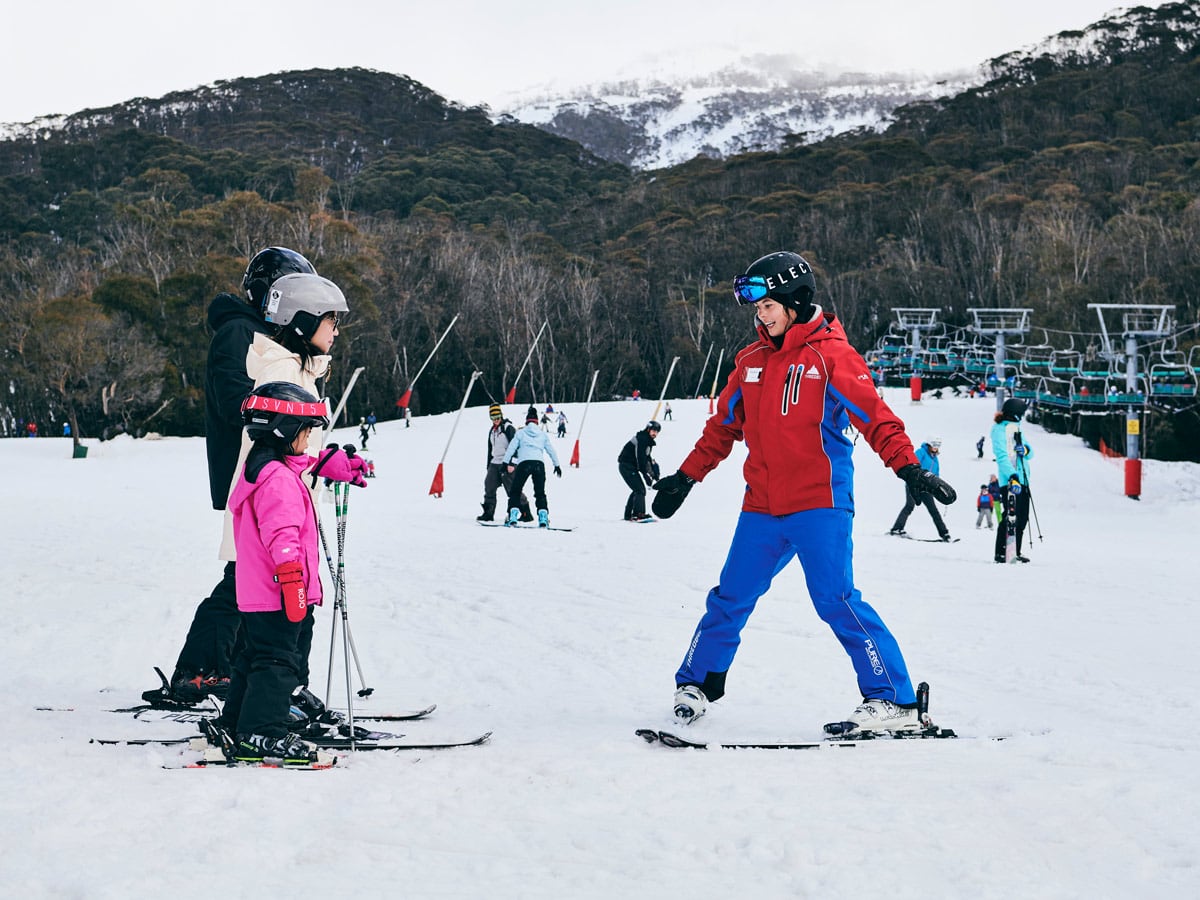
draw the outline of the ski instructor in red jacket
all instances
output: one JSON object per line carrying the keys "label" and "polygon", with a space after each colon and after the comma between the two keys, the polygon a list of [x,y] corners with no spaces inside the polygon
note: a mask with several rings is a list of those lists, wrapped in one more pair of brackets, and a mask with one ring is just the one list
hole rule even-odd
{"label": "ski instructor in red jacket", "polygon": [[920,467],[902,422],[878,396],[865,361],[850,345],[838,320],[813,303],[816,285],[810,264],[796,253],[776,252],[757,260],[733,282],[736,301],[755,308],[758,338],[737,354],[734,368],[697,443],[676,473],[657,482],[653,511],[662,519],[674,514],[693,486],[728,456],[735,441],[744,440],[749,450],[744,467],[746,487],[742,509],[718,585],[708,593],[706,608],[676,675],[675,717],[691,724],[725,693],[726,677],[748,618],[776,574],[795,556],[803,568],[809,593],[819,617],[831,627],[853,663],[863,701],[846,720],[864,732],[920,729],[915,692],[898,644],[876,612],[854,587],[852,571],[853,442],[846,432],[852,424],[881,459],[918,494],[931,493],[943,503],[952,503],[956,494],[946,482]]}

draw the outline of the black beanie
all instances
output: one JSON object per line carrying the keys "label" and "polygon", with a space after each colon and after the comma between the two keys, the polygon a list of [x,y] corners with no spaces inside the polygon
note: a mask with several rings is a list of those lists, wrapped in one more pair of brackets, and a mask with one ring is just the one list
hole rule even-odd
{"label": "black beanie", "polygon": [[527,423],[536,423],[540,420],[536,408],[532,404],[528,409],[526,414],[525,421]]}

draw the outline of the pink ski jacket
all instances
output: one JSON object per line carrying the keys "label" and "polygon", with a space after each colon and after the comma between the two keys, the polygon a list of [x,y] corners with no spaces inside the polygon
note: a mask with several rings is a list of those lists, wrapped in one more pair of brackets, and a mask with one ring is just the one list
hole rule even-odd
{"label": "pink ski jacket", "polygon": [[242,613],[282,610],[280,589],[274,578],[275,568],[286,562],[299,560],[303,566],[304,580],[309,605],[321,605],[322,591],[319,572],[320,561],[319,537],[311,494],[300,476],[316,462],[311,456],[286,456],[284,463],[273,461],[264,466],[253,485],[246,481],[243,469],[229,499],[228,508],[231,512],[237,555],[236,579],[237,605]]}

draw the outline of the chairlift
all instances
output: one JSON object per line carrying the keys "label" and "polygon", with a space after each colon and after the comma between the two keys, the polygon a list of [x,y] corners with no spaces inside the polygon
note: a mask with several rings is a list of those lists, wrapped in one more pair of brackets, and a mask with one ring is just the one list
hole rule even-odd
{"label": "chairlift", "polygon": [[1150,395],[1157,399],[1191,398],[1197,396],[1197,383],[1196,372],[1182,352],[1163,349],[1159,355],[1159,360],[1152,363],[1149,368]]}
{"label": "chairlift", "polygon": [[1147,395],[1145,379],[1141,376],[1136,376],[1133,391],[1129,389],[1123,376],[1111,376],[1107,381],[1107,401],[1110,405],[1123,406],[1144,406],[1147,400]]}
{"label": "chairlift", "polygon": [[993,362],[993,353],[989,350],[975,346],[964,354],[962,366],[965,373],[974,376],[985,376]]}
{"label": "chairlift", "polygon": [[1024,345],[1018,366],[1023,374],[1029,376],[1041,376],[1049,372],[1055,348],[1048,344]]}
{"label": "chairlift", "polygon": [[1080,351],[1070,349],[1068,350],[1055,350],[1051,358],[1049,369],[1050,375],[1056,378],[1070,379],[1081,374],[1080,367],[1083,357]]}
{"label": "chairlift", "polygon": [[1038,404],[1044,409],[1049,408],[1057,410],[1068,410],[1071,405],[1071,382],[1048,377],[1044,377],[1039,380],[1036,392]]}
{"label": "chairlift", "polygon": [[1106,407],[1109,400],[1108,389],[1109,385],[1107,372],[1101,377],[1087,375],[1082,373],[1070,380],[1070,404],[1072,409],[1083,414],[1102,414],[1107,412]]}

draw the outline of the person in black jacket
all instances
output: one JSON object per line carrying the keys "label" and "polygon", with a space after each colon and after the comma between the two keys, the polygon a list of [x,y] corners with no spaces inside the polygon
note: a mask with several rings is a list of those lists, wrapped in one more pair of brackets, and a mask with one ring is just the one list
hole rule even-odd
{"label": "person in black jacket", "polygon": [[[507,449],[515,434],[515,427],[511,421],[504,417],[500,404],[494,404],[489,407],[491,426],[488,434],[483,511],[476,521],[485,522],[493,522],[497,499],[497,491],[502,485],[507,496],[511,486],[513,477],[504,462]],[[518,499],[521,522],[531,522],[533,518],[527,499],[522,491]]]}
{"label": "person in black jacket", "polygon": [[658,478],[658,467],[652,458],[651,452],[656,443],[656,439],[661,430],[661,424],[652,419],[643,429],[635,434],[623,447],[617,459],[619,473],[631,490],[625,505],[624,520],[638,522],[652,519],[645,511],[646,487],[652,485]]}
{"label": "person in black jacket", "polygon": [[[221,292],[210,304],[207,322],[213,332],[208,352],[205,379],[205,433],[211,501],[214,510],[224,510],[234,481],[243,428],[241,404],[255,386],[246,369],[247,353],[256,333],[271,334],[275,329],[264,320],[263,305],[268,289],[278,278],[291,273],[317,273],[305,256],[287,248],[269,247],[253,256],[243,276],[244,298]],[[211,694],[221,697],[226,693],[242,619],[237,609],[234,562],[227,562],[220,581],[197,607],[169,684],[142,695],[149,702],[196,703]]]}

